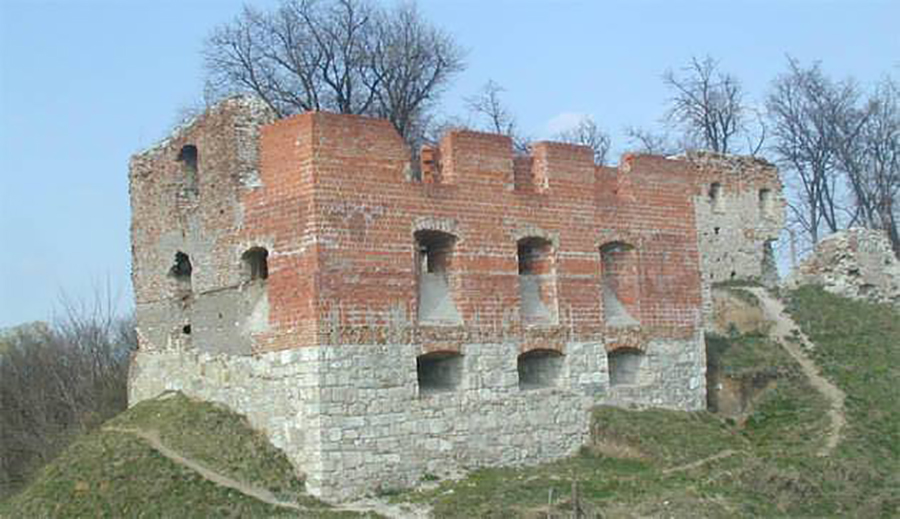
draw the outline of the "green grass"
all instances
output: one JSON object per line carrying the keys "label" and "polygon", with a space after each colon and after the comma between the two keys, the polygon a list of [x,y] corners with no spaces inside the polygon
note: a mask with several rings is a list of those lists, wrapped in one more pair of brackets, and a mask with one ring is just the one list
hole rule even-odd
{"label": "green grass", "polygon": [[815,287],[804,287],[790,294],[788,301],[789,310],[803,330],[816,346],[812,356],[826,377],[843,389],[847,395],[845,404],[848,421],[843,440],[836,450],[842,466],[830,467],[843,473],[841,477],[853,490],[866,493],[867,507],[879,507],[885,515],[900,515],[900,314],[889,306],[850,300],[833,295]]}
{"label": "green grass", "polygon": [[725,337],[708,333],[706,338],[708,365],[723,374],[734,377],[749,376],[764,374],[773,376],[786,375],[791,373],[800,374],[799,368],[787,352],[776,343],[761,335],[755,334],[740,335]]}
{"label": "green grass", "polygon": [[[162,456],[141,439],[131,434],[101,429],[78,439],[55,460],[41,470],[34,481],[24,490],[0,505],[0,517],[296,517],[296,511],[271,506],[233,490],[219,486]],[[281,498],[315,510],[303,517],[357,517],[351,513],[338,513],[303,492],[303,481],[298,480],[285,456],[269,444],[263,435],[251,429],[244,418],[215,405],[191,400],[178,393],[170,393],[161,398],[143,402],[107,422],[106,426],[158,431],[163,444],[185,456],[231,478],[270,490]]]}
{"label": "green grass", "polygon": [[252,481],[256,486],[268,489],[281,498],[295,499],[304,492],[303,482],[298,478],[289,462],[282,452],[274,448],[263,434],[252,429],[244,417],[235,414],[220,406],[210,403],[190,400],[181,393],[168,393],[164,398],[145,401],[108,422],[110,426],[158,431],[162,443],[186,457],[194,460],[220,473],[240,481]]}

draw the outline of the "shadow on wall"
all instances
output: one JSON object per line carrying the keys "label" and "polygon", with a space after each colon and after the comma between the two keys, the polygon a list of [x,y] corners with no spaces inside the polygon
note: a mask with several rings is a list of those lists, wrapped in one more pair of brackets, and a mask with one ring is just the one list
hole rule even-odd
{"label": "shadow on wall", "polygon": [[636,250],[633,246],[622,242],[614,242],[601,246],[602,286],[604,317],[607,326],[634,326],[639,324],[639,275]]}
{"label": "shadow on wall", "polygon": [[607,354],[610,386],[631,385],[638,383],[640,370],[644,356],[642,352],[638,350],[629,348],[620,348]]}
{"label": "shadow on wall", "polygon": [[558,324],[558,313],[553,251],[551,242],[543,238],[535,237],[527,237],[518,241],[517,248],[520,306],[520,314],[525,324]]}
{"label": "shadow on wall", "polygon": [[414,237],[416,242],[418,261],[418,319],[419,323],[438,324],[461,324],[462,320],[454,300],[450,276],[456,236],[441,231],[423,230],[415,233]]}

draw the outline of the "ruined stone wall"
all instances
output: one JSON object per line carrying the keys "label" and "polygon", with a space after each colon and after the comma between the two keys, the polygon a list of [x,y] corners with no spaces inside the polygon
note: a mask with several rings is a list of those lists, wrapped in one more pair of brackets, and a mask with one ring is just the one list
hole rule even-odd
{"label": "ruined stone wall", "polygon": [[[156,146],[132,157],[130,167],[130,190],[132,205],[132,278],[136,300],[136,315],[141,349],[172,349],[225,350],[236,353],[250,353],[252,332],[268,327],[266,294],[257,286],[244,282],[240,258],[250,241],[244,233],[247,209],[242,201],[245,194],[259,186],[258,154],[259,128],[273,117],[253,99],[235,98],[221,103]],[[194,159],[186,159],[186,151],[193,148]],[[183,255],[183,266],[176,257]]]}
{"label": "ruined stone wall", "polygon": [[761,159],[708,152],[690,152],[677,159],[687,161],[694,166],[694,206],[703,275],[702,283],[704,312],[707,329],[714,328],[711,288],[713,284],[730,281],[753,280],[771,287],[777,285],[778,279],[774,246],[784,225],[786,203],[780,178],[775,166]]}
{"label": "ruined stone wall", "polygon": [[[232,101],[219,106],[159,146],[133,158],[131,176],[135,286],[140,347],[133,361],[129,391],[131,404],[170,388],[222,403],[245,415],[286,452],[316,494],[341,498],[384,487],[410,485],[426,475],[486,465],[538,463],[573,453],[587,436],[590,405],[646,405],[695,410],[705,406],[705,354],[701,321],[701,259],[697,242],[695,166],[691,161],[628,155],[618,168],[596,168],[586,147],[536,142],[530,156],[515,158],[508,137],[457,130],[423,155],[422,180],[416,180],[404,143],[386,121],[313,112],[269,124],[266,111],[250,101]],[[197,187],[187,207],[181,200],[186,174],[178,158],[187,144],[198,147]],[[253,248],[264,248],[268,255],[266,279],[250,279],[242,256]],[[440,319],[422,315],[421,290],[429,279],[442,291],[434,298]],[[191,258],[190,286],[178,285],[171,273],[177,252]],[[521,254],[534,244],[541,249],[536,271],[523,274]],[[531,294],[544,309],[534,320],[523,315],[523,294]]]}
{"label": "ruined stone wall", "polygon": [[776,273],[765,269],[775,267],[774,260],[769,258],[771,243],[778,239],[784,223],[785,202],[782,185],[776,167],[763,160],[749,157],[722,155],[710,152],[691,152],[684,158],[695,166],[695,206],[698,235],[705,279],[714,283],[739,279],[754,279],[758,281],[776,281],[770,278]]}
{"label": "ruined stone wall", "polygon": [[900,263],[894,254],[887,236],[883,231],[860,228],[854,228],[833,234],[821,240],[811,254],[801,262],[785,281],[786,286],[792,288],[805,284],[813,284],[822,285],[827,291],[846,297],[892,304],[900,310]]}

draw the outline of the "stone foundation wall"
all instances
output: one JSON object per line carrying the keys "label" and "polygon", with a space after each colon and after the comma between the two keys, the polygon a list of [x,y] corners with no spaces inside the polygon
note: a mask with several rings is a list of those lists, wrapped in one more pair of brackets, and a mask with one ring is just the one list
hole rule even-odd
{"label": "stone foundation wall", "polygon": [[517,364],[520,348],[517,343],[464,344],[461,349],[461,374],[457,388],[426,393],[419,389],[415,360],[422,350],[414,345],[352,345],[302,348],[253,356],[168,351],[138,352],[133,360],[129,397],[132,404],[167,390],[179,390],[191,396],[220,403],[248,417],[251,425],[265,432],[307,478],[307,489],[315,495],[340,500],[371,492],[415,485],[426,475],[442,476],[479,467],[537,464],[571,455],[588,439],[591,407],[598,404],[654,406],[693,410],[705,407],[705,362],[701,337],[688,340],[652,340],[641,357],[640,374],[634,384],[610,387],[605,347],[599,342],[567,342],[554,385],[520,388]]}
{"label": "stone foundation wall", "polygon": [[[704,334],[700,331],[697,338],[685,340],[657,339],[650,342],[641,356],[636,381],[632,384],[610,385],[607,391],[598,398],[598,404],[619,406],[660,407],[690,411],[702,410],[706,408],[706,355]],[[608,373],[609,367],[605,365],[600,367],[604,373]],[[602,364],[606,364],[607,357],[603,357]]]}
{"label": "stone foundation wall", "polygon": [[319,399],[319,364],[316,350],[307,348],[250,356],[205,353],[193,351],[139,351],[133,354],[130,368],[128,390],[129,406],[167,391],[180,391],[191,397],[221,404],[238,413],[246,416],[252,427],[265,433],[275,446],[285,451],[292,463],[301,471],[314,464],[318,456],[314,407]]}

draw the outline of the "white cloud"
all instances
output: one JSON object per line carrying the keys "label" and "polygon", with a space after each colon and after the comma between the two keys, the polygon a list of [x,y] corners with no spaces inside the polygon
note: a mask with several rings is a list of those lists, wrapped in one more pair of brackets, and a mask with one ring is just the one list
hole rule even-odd
{"label": "white cloud", "polygon": [[583,119],[589,115],[577,112],[561,112],[547,121],[546,128],[548,135],[554,135],[558,133],[575,127]]}

